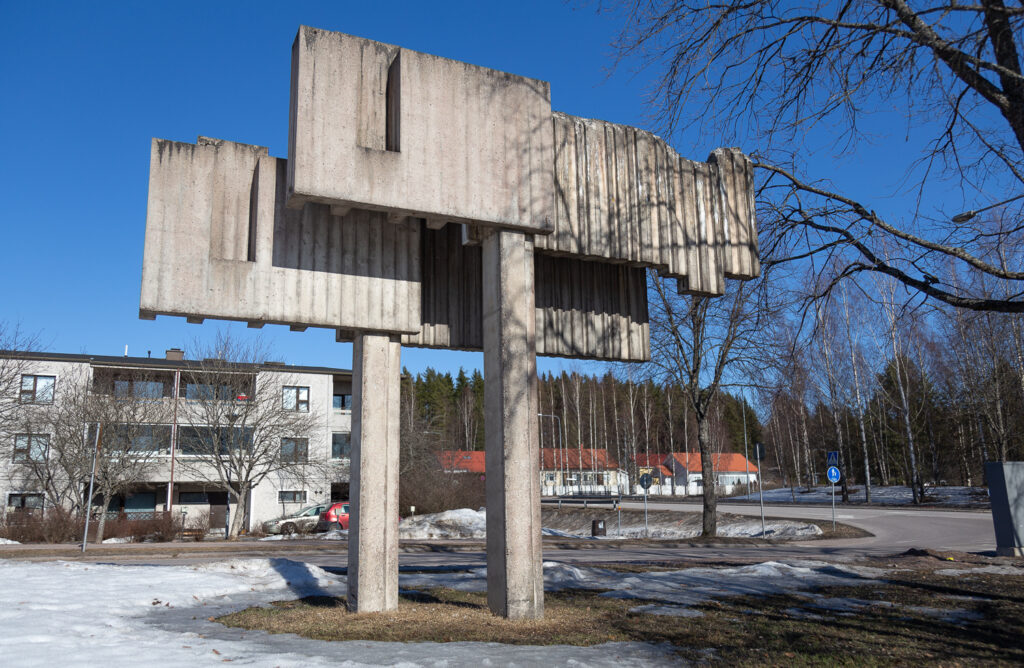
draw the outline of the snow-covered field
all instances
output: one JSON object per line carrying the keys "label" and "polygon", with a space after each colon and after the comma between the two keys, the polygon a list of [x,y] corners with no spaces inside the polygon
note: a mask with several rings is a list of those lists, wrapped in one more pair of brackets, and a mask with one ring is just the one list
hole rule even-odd
{"label": "snow-covered field", "polygon": [[[983,487],[968,487],[944,486],[944,487],[925,487],[925,504],[966,507],[987,507],[989,503],[987,489]],[[799,487],[794,490],[788,487],[768,490],[764,490],[764,502],[772,503],[832,503],[832,486],[820,486],[809,488]],[[912,492],[908,486],[871,486],[871,498],[873,503],[901,505],[912,503]],[[851,503],[865,503],[865,493],[863,485],[853,485],[850,490]],[[758,493],[754,494],[721,498],[719,502],[727,502],[731,500],[758,500]],[[841,488],[838,484],[835,489],[837,504],[840,500]]]}
{"label": "snow-covered field", "polygon": [[[453,666],[470,665],[572,665],[617,666],[627,661],[642,665],[667,665],[677,663],[670,646],[641,643],[610,643],[587,648],[511,646],[494,643],[441,643],[329,642],[227,628],[210,620],[214,617],[258,604],[316,594],[345,595],[345,579],[308,564],[282,559],[230,560],[197,566],[124,566],[58,562],[36,563],[0,562],[0,622],[5,630],[0,639],[0,652],[5,666],[103,665],[107,667],[149,665],[210,665],[228,661],[252,666],[357,665]],[[813,562],[769,563],[726,569],[697,568],[671,572],[627,573],[548,562],[544,564],[546,590],[577,588],[609,590],[604,596],[660,601],[635,609],[650,614],[680,616],[700,614],[688,607],[714,597],[805,591],[821,586],[873,581],[885,575],[883,571]],[[401,574],[402,589],[438,586],[481,591],[487,586],[484,568],[462,573]]]}

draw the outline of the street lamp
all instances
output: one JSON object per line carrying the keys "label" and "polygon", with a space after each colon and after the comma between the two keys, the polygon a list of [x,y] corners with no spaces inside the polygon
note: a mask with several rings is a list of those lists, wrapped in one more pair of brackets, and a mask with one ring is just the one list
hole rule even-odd
{"label": "street lamp", "polygon": [[980,213],[999,206],[1024,198],[1024,193],[1000,202],[975,210],[968,211],[955,215],[951,218],[952,222],[959,223],[964,223],[970,221]]}

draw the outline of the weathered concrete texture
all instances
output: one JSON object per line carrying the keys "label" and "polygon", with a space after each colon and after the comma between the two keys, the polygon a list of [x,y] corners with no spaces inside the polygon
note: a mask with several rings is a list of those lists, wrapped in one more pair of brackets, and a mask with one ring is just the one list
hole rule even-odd
{"label": "weathered concrete texture", "polygon": [[[534,253],[537,333],[536,352],[541,355],[596,359],[646,361],[650,355],[645,272],[643,268]],[[422,235],[422,329],[417,335],[403,335],[402,342],[406,346],[469,350],[483,350],[481,247],[463,245],[459,225],[450,225],[440,230],[423,230]],[[353,334],[342,333],[343,340]]]}
{"label": "weathered concrete texture", "polygon": [[557,113],[553,113],[555,200],[554,232],[536,240],[537,248],[556,253],[649,266],[678,279],[682,290],[699,294],[722,295],[725,277],[748,279],[759,275],[752,189],[752,170],[749,159],[736,149],[717,149],[705,164],[686,160],[655,135],[636,128]]}
{"label": "weathered concrete texture", "polygon": [[553,201],[551,113],[548,83],[343,34],[303,26],[299,30],[292,50],[292,68],[288,190],[291,203],[315,201],[438,219],[487,224],[543,232],[550,230]]}
{"label": "weathered concrete texture", "polygon": [[533,242],[530,236],[508,231],[494,231],[485,235],[482,243],[484,356],[486,467],[488,605],[493,612],[513,619],[538,618],[543,615],[543,583],[541,543],[538,431],[536,415],[538,411],[535,347],[535,311],[533,301]]}
{"label": "weathered concrete texture", "polygon": [[351,444],[350,499],[351,505],[348,556],[348,602],[350,611],[372,612],[396,609],[398,602],[398,488],[400,421],[400,345],[395,337],[366,334],[357,337],[353,349],[353,402]]}
{"label": "weathered concrete texture", "polygon": [[1024,556],[1024,462],[989,462],[984,465],[988,484],[997,548],[997,554],[1001,556]]}
{"label": "weathered concrete texture", "polygon": [[348,327],[374,331],[417,332],[420,327],[420,221],[385,222],[386,214],[355,210],[336,217],[326,205],[310,204],[297,211],[285,208],[286,162],[269,156],[266,148],[200,137],[197,145],[153,139],[140,312],[143,317],[160,314],[286,324],[297,326]]}

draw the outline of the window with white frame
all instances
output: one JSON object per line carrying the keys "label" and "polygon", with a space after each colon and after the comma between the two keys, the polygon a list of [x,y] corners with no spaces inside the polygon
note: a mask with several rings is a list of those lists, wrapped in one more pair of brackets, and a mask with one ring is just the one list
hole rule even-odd
{"label": "window with white frame", "polygon": [[309,386],[282,386],[282,409],[290,411],[309,412]]}
{"label": "window with white frame", "polygon": [[281,444],[281,461],[289,463],[308,463],[308,439],[304,438],[293,438],[287,437],[282,439]]}
{"label": "window with white frame", "polygon": [[16,434],[14,438],[14,445],[12,461],[17,462],[40,462],[46,459],[50,439],[49,435],[41,434]]}
{"label": "window with white frame", "polygon": [[279,493],[279,503],[283,504],[290,503],[306,503],[307,495],[307,491],[291,490],[281,490]]}
{"label": "window with white frame", "polygon": [[332,434],[332,445],[331,458],[335,460],[344,459],[349,459],[351,454],[351,441],[349,432],[336,432]]}
{"label": "window with white frame", "polygon": [[545,482],[549,485],[554,485],[556,478],[555,473],[551,472],[546,472],[544,475]]}
{"label": "window with white frame", "polygon": [[55,376],[34,375],[24,374],[22,378],[20,393],[19,398],[21,403],[26,403],[49,404],[53,403],[55,382]]}

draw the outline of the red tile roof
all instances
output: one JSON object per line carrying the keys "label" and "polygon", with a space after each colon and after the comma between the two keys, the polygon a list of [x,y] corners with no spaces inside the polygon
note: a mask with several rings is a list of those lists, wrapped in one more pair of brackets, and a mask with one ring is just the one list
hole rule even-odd
{"label": "red tile roof", "polygon": [[580,449],[571,447],[563,450],[555,448],[541,448],[541,470],[580,469],[582,451],[582,470],[612,470],[618,468],[618,463],[607,450],[586,448]]}
{"label": "red tile roof", "polygon": [[[682,453],[676,452],[669,455],[648,455],[638,454],[635,461],[638,467],[654,467],[660,465],[669,466],[669,458],[674,459],[689,472],[698,472],[702,470],[699,452]],[[749,462],[742,454],[735,453],[712,454],[712,466],[715,471],[722,472],[742,473],[748,471],[752,473],[758,473],[758,468],[753,462]]]}
{"label": "red tile roof", "polygon": [[453,451],[447,450],[436,453],[437,458],[443,470],[451,472],[460,472],[485,473],[485,452],[481,451],[463,451],[459,450]]}

